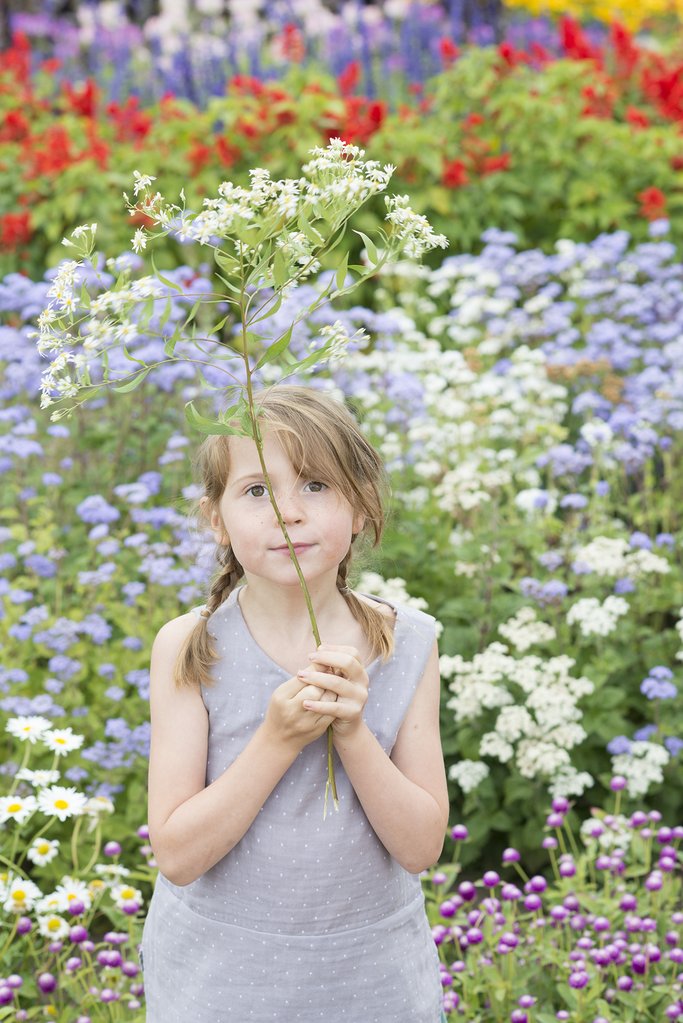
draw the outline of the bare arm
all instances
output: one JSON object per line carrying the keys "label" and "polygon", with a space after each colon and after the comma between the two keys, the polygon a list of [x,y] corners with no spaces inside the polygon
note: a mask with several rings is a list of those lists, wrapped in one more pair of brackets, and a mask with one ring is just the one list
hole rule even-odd
{"label": "bare arm", "polygon": [[270,794],[303,747],[323,733],[332,718],[303,711],[302,702],[306,695],[320,697],[321,689],[305,686],[297,679],[288,680],[274,691],[264,720],[238,758],[211,784],[205,786],[208,745],[208,714],[198,689],[186,687],[179,690],[173,683],[173,666],[187,635],[196,624],[194,618],[186,614],[161,627],[152,647],[150,674],[151,741],[148,780],[150,840],[159,869],[173,884],[188,885],[221,859],[240,841]]}
{"label": "bare arm", "polygon": [[[316,653],[315,661],[344,670],[345,677],[327,677],[326,686],[338,694],[338,702],[333,704],[330,712],[334,717],[335,746],[353,787],[374,830],[390,854],[409,872],[416,873],[434,864],[442,850],[448,818],[449,806],[447,786],[439,733],[440,684],[437,646],[435,642],[423,675],[399,732],[390,758],[362,719],[362,712],[367,696],[367,675],[353,648],[323,644]],[[318,682],[318,673],[305,671],[301,677],[310,682]],[[303,706],[319,712],[319,701],[306,700]]]}

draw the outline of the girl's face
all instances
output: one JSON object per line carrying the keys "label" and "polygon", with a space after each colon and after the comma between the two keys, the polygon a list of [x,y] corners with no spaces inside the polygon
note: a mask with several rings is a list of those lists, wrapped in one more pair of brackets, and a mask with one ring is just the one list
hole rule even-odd
{"label": "girl's face", "polygon": [[[328,578],[334,583],[339,565],[348,552],[353,535],[362,529],[365,517],[354,510],[346,498],[337,490],[315,479],[299,476],[275,433],[265,432],[264,437],[264,458],[276,501],[308,584]],[[300,585],[275,513],[270,502],[255,443],[249,438],[231,436],[229,440],[230,456],[230,473],[219,506],[223,527],[215,512],[210,519],[218,542],[230,542],[236,557],[244,569],[246,580],[257,577],[282,585]]]}

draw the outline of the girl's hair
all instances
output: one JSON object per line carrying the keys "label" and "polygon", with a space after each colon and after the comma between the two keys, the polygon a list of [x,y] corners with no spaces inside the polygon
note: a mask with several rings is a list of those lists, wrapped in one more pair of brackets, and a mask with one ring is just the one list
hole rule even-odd
{"label": "girl's hair", "polygon": [[[307,478],[314,478],[338,490],[366,520],[361,533],[353,536],[351,546],[338,568],[337,586],[370,642],[372,653],[386,660],[394,649],[392,620],[380,611],[357,598],[347,586],[347,576],[356,540],[361,536],[371,534],[371,547],[379,544],[385,523],[384,496],[388,491],[387,477],[380,457],[365,437],[349,409],[327,393],[292,385],[277,385],[254,395],[260,421],[268,430],[275,431],[297,472]],[[216,558],[220,567],[212,581],[206,603],[206,607],[180,653],[174,670],[174,681],[177,686],[213,685],[211,668],[218,658],[207,629],[209,618],[235,588],[244,573],[229,544],[216,544]],[[229,436],[210,435],[200,444],[194,460],[194,470],[199,476],[207,502],[203,508],[197,500],[194,512],[200,522],[210,527],[210,514],[218,509],[230,472]]]}

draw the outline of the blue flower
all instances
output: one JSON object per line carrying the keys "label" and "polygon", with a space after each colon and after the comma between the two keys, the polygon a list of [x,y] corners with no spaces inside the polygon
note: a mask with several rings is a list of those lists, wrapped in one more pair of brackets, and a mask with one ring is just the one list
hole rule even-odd
{"label": "blue flower", "polygon": [[630,739],[623,735],[613,738],[607,745],[607,749],[610,754],[615,755],[626,754],[630,753],[632,744]]}
{"label": "blue flower", "polygon": [[660,699],[673,699],[678,695],[678,691],[675,685],[671,682],[667,680],[662,680],[649,676],[641,683],[640,690],[649,700]]}
{"label": "blue flower", "polygon": [[668,737],[664,739],[664,745],[672,756],[676,756],[683,751],[683,739],[676,737]]}

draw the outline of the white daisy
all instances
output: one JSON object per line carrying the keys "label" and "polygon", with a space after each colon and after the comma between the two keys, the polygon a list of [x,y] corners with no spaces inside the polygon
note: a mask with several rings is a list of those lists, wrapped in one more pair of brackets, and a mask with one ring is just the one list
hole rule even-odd
{"label": "white daisy", "polygon": [[111,895],[117,906],[122,909],[125,903],[134,901],[141,906],[144,901],[141,892],[130,885],[126,884],[114,885],[111,890]]}
{"label": "white daisy", "polygon": [[32,881],[22,878],[15,878],[7,885],[0,886],[0,897],[3,909],[7,912],[25,914],[32,909],[35,903],[41,896],[40,890]]}
{"label": "white daisy", "polygon": [[87,797],[72,787],[52,786],[38,791],[38,807],[44,813],[50,816],[56,816],[62,821],[72,816],[81,814],[87,801]]}
{"label": "white daisy", "polygon": [[84,736],[76,734],[74,734],[71,727],[61,729],[50,729],[41,735],[41,740],[51,751],[63,756],[76,749],[80,748],[84,741]]}
{"label": "white daisy", "polygon": [[83,812],[93,818],[105,813],[113,813],[115,808],[112,800],[105,796],[97,795],[89,798],[86,803]]}
{"label": "white daisy", "polygon": [[24,823],[36,809],[37,803],[35,797],[31,796],[24,797],[16,795],[0,797],[0,823],[3,823],[9,819],[14,819],[20,824]]}
{"label": "white daisy", "polygon": [[26,854],[28,859],[38,866],[43,866],[52,860],[57,856],[60,842],[55,839],[51,840],[40,836],[33,841]]}
{"label": "white daisy", "polygon": [[92,901],[92,896],[87,884],[79,880],[69,876],[65,876],[55,890],[54,894],[59,897],[62,909],[67,911],[69,904],[73,901],[82,901],[86,908],[90,908]]}
{"label": "white daisy", "polygon": [[64,919],[56,914],[52,914],[38,918],[39,930],[41,934],[54,940],[63,938],[69,934],[70,926]]}
{"label": "white daisy", "polygon": [[21,717],[10,718],[6,725],[6,730],[15,737],[23,740],[27,740],[34,744],[39,737],[48,729],[51,727],[52,722],[44,717],[38,716],[19,716]]}
{"label": "white daisy", "polygon": [[23,768],[16,774],[17,780],[25,780],[37,787],[42,787],[54,784],[59,780],[60,772],[56,770],[52,770],[42,769],[32,770],[28,768]]}

